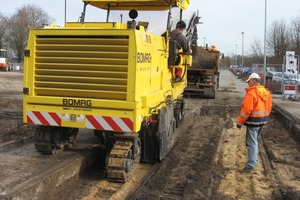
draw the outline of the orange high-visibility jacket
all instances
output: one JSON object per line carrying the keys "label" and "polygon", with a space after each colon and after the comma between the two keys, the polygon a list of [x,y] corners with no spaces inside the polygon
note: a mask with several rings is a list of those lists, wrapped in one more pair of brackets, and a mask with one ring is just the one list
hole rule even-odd
{"label": "orange high-visibility jacket", "polygon": [[240,125],[253,126],[261,126],[266,124],[269,120],[269,115],[272,109],[272,97],[268,89],[261,85],[258,85],[247,88],[246,89],[246,95],[244,98],[242,105],[240,114],[238,118],[238,124]]}

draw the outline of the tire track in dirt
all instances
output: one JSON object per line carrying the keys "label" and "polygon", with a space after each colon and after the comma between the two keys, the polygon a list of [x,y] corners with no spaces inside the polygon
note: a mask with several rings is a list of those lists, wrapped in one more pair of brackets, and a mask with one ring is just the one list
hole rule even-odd
{"label": "tire track in dirt", "polygon": [[[177,157],[181,158],[174,168],[171,170],[171,174],[169,175],[170,179],[168,180],[161,196],[161,198],[173,198],[177,199],[182,197],[184,194],[186,185],[188,185],[189,181],[188,177],[193,176],[194,173],[193,166],[197,164],[198,161],[204,153],[204,150],[200,148],[205,146],[198,142],[199,137],[199,133],[194,130],[199,130],[199,128],[210,129],[210,125],[213,120],[212,118],[204,117],[200,117],[196,115],[192,121],[201,121],[206,124],[210,124],[206,127],[199,127],[199,125],[195,125],[186,130],[190,133],[181,133],[184,135],[188,135],[188,137],[184,138],[177,148],[188,150],[186,151],[177,151],[174,149],[177,153]],[[209,138],[203,138],[202,143],[208,143]],[[196,157],[197,159],[193,159]]]}
{"label": "tire track in dirt", "polygon": [[224,123],[224,119],[218,115],[203,115],[198,112],[201,105],[205,103],[205,101],[195,103],[193,100],[188,103],[198,107],[198,110],[190,108],[190,111],[194,110],[194,112],[190,113],[185,118],[177,139],[176,145],[172,150],[168,156],[163,162],[157,173],[152,177],[148,183],[137,192],[133,199],[196,199],[207,198],[211,188],[211,182],[213,175],[214,167],[214,158],[222,131]]}

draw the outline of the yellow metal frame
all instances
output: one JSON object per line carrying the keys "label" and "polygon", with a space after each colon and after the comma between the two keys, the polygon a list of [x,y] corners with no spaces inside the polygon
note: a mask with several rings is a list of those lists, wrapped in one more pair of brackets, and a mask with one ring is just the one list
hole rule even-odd
{"label": "yellow metal frame", "polygon": [[98,28],[105,29],[127,29],[127,24],[122,23],[118,22],[96,22],[98,23],[92,22],[79,23],[75,22],[69,22],[65,23],[65,28],[85,28],[92,29],[90,28],[100,29]]}
{"label": "yellow metal frame", "polygon": [[[108,10],[108,9],[113,10],[129,10],[133,9],[140,10],[167,10],[170,8],[169,3],[165,0],[108,0],[110,1],[102,0],[83,0],[83,2],[85,2],[93,6],[103,9]],[[178,7],[181,9],[185,10],[189,5],[190,4],[190,0],[173,0],[172,3],[172,7]]]}

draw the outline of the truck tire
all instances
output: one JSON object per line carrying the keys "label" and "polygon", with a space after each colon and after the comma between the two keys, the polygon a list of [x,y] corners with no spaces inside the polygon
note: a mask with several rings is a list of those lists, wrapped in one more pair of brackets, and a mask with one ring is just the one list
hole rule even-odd
{"label": "truck tire", "polygon": [[210,97],[211,99],[215,99],[216,93],[214,89]]}

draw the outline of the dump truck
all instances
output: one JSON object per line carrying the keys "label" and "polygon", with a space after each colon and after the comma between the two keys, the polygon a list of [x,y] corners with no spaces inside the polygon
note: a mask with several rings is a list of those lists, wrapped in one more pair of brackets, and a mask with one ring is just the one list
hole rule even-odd
{"label": "dump truck", "polygon": [[184,94],[189,97],[192,96],[208,98],[215,98],[219,86],[219,82],[220,74],[219,69],[220,51],[213,45],[210,47],[206,46],[205,48],[201,47],[194,46],[192,47],[193,51],[193,62],[192,66],[187,69],[187,86],[184,90]]}
{"label": "dump truck", "polygon": [[4,49],[0,49],[0,69],[1,69],[5,71],[11,71],[12,69],[12,67],[8,61],[7,56],[7,51]]}
{"label": "dump truck", "polygon": [[[189,0],[175,0],[171,1],[159,0],[83,0],[83,11],[78,22],[66,22],[64,27],[56,28],[52,26],[45,28],[30,30],[28,44],[24,53],[23,114],[23,123],[37,126],[34,135],[34,143],[36,150],[43,154],[51,154],[70,147],[75,144],[79,129],[90,129],[105,147],[106,155],[106,167],[108,179],[114,181],[123,182],[127,180],[135,159],[141,162],[160,162],[165,158],[175,143],[175,130],[184,114],[185,101],[182,95],[187,84],[186,69],[192,65],[192,55],[185,52],[180,53],[180,63],[176,63],[175,41],[170,40],[169,34],[172,28],[173,18],[182,19],[182,13],[189,5]],[[99,22],[85,22],[86,6],[92,6],[108,12],[103,21]],[[184,72],[180,82],[174,82],[176,68],[182,68]],[[158,28],[158,19],[161,25],[165,20],[164,33],[156,33],[152,31]],[[152,24],[148,21],[141,20],[145,11],[144,20],[153,17],[159,17]],[[196,26],[197,20],[194,14],[189,26]],[[177,15],[173,15],[173,9],[178,10]]]}

